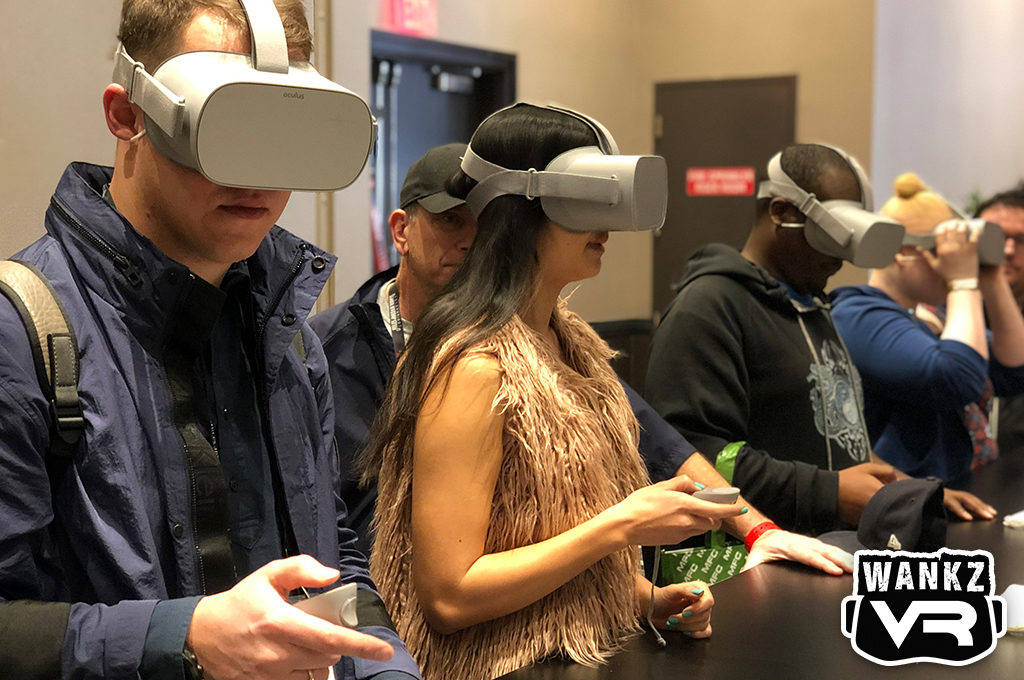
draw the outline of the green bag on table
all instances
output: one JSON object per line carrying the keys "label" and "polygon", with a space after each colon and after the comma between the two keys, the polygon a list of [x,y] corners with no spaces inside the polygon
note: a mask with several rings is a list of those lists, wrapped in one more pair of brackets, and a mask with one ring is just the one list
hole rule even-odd
{"label": "green bag on table", "polygon": [[[728,536],[724,531],[719,529],[706,533],[706,546],[701,548],[687,548],[662,552],[660,557],[659,584],[677,583],[700,580],[710,585],[724,580],[740,572],[746,560],[748,554],[744,545]],[[727,444],[716,457],[715,468],[731,485],[734,472],[735,461],[739,451],[746,442],[740,441]]]}

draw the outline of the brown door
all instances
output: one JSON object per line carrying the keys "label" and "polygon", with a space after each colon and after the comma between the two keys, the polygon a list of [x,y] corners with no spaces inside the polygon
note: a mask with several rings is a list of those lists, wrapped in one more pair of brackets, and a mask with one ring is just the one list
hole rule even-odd
{"label": "brown door", "polygon": [[668,166],[669,197],[665,227],[655,238],[653,273],[653,299],[656,317],[662,313],[674,296],[673,286],[679,281],[688,259],[697,248],[709,242],[722,242],[738,247],[742,246],[753,223],[755,204],[756,180],[770,156],[795,140],[796,76],[766,78],[664,83],[656,85],[655,151],[666,158]]}

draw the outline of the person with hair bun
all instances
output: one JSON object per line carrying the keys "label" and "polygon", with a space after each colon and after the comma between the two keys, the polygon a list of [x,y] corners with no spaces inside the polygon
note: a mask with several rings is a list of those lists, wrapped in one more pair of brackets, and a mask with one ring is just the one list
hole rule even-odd
{"label": "person with hair bun", "polygon": [[[935,234],[934,250],[904,246],[887,267],[872,271],[867,285],[838,288],[834,293],[833,318],[863,379],[865,399],[865,414],[873,448],[882,459],[914,477],[937,476],[954,489],[968,483],[971,469],[999,455],[986,420],[992,395],[1024,392],[1024,324],[1002,266],[980,266],[977,250],[978,233],[957,217],[947,202],[912,173],[905,173],[895,180],[895,194],[879,211],[901,222],[909,234]],[[966,520],[973,514],[990,520],[995,510],[969,494],[960,494],[952,505],[947,491],[947,507]]]}
{"label": "person with hair bun", "polygon": [[[488,680],[554,654],[589,665],[604,660],[638,629],[641,616],[649,613],[655,625],[697,637],[708,637],[713,599],[705,583],[676,584],[656,589],[640,574],[640,544],[673,544],[746,512],[737,504],[712,504],[690,496],[699,487],[685,475],[651,485],[637,450],[638,425],[609,361],[612,351],[581,318],[568,310],[559,293],[566,285],[599,273],[607,231],[572,231],[550,220],[536,197],[500,195],[478,214],[478,232],[461,266],[421,314],[386,393],[363,458],[364,479],[379,484],[371,568],[398,628],[428,680]],[[571,112],[519,104],[492,115],[475,132],[469,146],[476,156],[507,169],[543,169],[556,157],[572,149],[599,145],[593,128]],[[465,199],[476,182],[460,170],[447,184],[450,195]]]}

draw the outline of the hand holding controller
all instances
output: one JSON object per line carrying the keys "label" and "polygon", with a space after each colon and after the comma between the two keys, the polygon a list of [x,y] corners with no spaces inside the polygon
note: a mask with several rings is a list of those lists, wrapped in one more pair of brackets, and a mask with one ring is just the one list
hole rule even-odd
{"label": "hand holding controller", "polygon": [[334,624],[352,628],[358,625],[357,610],[357,585],[353,583],[348,583],[310,598],[296,602],[294,606],[309,614],[320,618]]}
{"label": "hand holding controller", "polygon": [[735,503],[739,495],[740,491],[737,487],[731,487],[708,488],[697,491],[691,495],[695,498],[715,503],[726,504],[730,504]]}

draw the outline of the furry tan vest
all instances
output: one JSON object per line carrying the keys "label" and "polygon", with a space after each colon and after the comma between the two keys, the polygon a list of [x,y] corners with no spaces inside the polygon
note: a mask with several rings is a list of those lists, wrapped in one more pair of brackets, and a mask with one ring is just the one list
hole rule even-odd
{"label": "furry tan vest", "polygon": [[[517,317],[486,342],[468,352],[495,356],[504,371],[493,408],[504,415],[503,458],[492,503],[485,549],[489,554],[539,542],[573,528],[618,502],[649,480],[637,450],[638,425],[608,360],[614,353],[581,318],[560,304],[551,322],[563,350],[565,364]],[[428,625],[417,601],[411,571],[411,529],[412,445],[405,450],[386,450],[379,479],[375,543],[370,570],[408,648],[422,669],[424,680],[489,680],[550,655],[563,654],[580,663],[593,665],[606,659],[637,628],[635,581],[639,566],[639,550],[626,549],[605,557],[549,595],[517,612],[444,636]]]}

